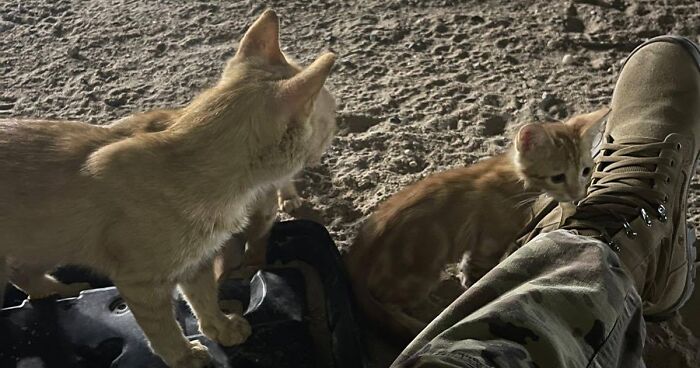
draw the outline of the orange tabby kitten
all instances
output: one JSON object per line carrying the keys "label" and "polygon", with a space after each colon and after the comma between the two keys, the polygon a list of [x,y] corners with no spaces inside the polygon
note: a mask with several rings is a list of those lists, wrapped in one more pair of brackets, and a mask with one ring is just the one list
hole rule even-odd
{"label": "orange tabby kitten", "polygon": [[499,262],[530,215],[529,203],[542,192],[563,203],[583,197],[591,172],[592,158],[590,153],[596,126],[609,110],[603,109],[590,114],[576,116],[564,123],[529,124],[520,128],[509,151],[467,167],[454,169],[432,175],[402,190],[383,203],[367,220],[344,259],[360,306],[372,320],[400,339],[411,339],[424,328],[425,322],[411,316],[403,310],[417,306],[425,300],[433,287],[437,284],[445,266],[463,257],[463,284],[467,286],[476,281]]}
{"label": "orange tabby kitten", "polygon": [[332,53],[323,55],[302,71],[289,64],[279,48],[279,19],[273,11],[266,11],[247,31],[216,85],[200,94],[174,118],[170,126],[146,125],[141,134],[132,134],[121,124],[98,126],[83,123],[9,119],[0,123],[0,282],[3,287],[7,279],[35,298],[71,290],[45,274],[60,264],[86,265],[108,276],[114,282],[149,341],[151,348],[172,368],[202,368],[210,361],[205,346],[185,338],[173,314],[172,293],[178,285],[198,318],[201,332],[226,347],[243,342],[250,333],[250,326],[240,315],[225,315],[218,307],[218,290],[211,260],[231,233],[243,231],[251,205],[262,192],[297,173],[308,159],[312,132],[309,120],[315,101],[336,59]]}

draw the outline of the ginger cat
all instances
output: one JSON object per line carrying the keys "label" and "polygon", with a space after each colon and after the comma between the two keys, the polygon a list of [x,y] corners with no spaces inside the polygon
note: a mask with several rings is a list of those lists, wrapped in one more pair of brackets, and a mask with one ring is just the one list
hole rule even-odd
{"label": "ginger cat", "polygon": [[[238,234],[234,234],[226,243],[221,250],[222,258],[218,266],[217,275],[224,275],[229,271],[236,270],[242,263],[252,268],[256,268],[265,263],[268,234],[278,217],[276,213],[280,210],[291,213],[302,204],[302,200],[297,191],[293,179],[271,186],[250,205],[250,212],[248,223],[243,231]],[[327,88],[323,87],[314,101],[313,109],[309,118],[312,134],[308,142],[309,154],[305,161],[305,166],[310,167],[319,165],[323,155],[335,136],[337,130],[336,115],[336,103],[334,97]],[[183,109],[172,109],[168,110],[155,110],[126,117],[111,124],[111,128],[118,131],[126,136],[142,133],[163,131],[173,124],[182,113]],[[301,71],[302,69],[295,62],[288,60],[291,65]],[[245,257],[240,257],[241,249],[245,249]]]}
{"label": "ginger cat", "polygon": [[[323,87],[314,101],[313,110],[309,119],[309,123],[312,128],[312,136],[309,143],[309,156],[306,160],[306,167],[312,167],[320,164],[322,156],[330,145],[337,131],[336,112],[336,100],[327,88]],[[136,114],[120,119],[110,124],[113,129],[118,131],[125,136],[141,133],[158,132],[167,129],[183,111],[182,109],[160,109]],[[298,193],[293,179],[279,185],[276,192],[278,206],[280,210],[290,213],[301,206],[302,200]],[[303,69],[295,62],[287,58],[289,64],[300,71]]]}
{"label": "ginger cat", "polygon": [[584,196],[592,165],[591,148],[597,125],[607,113],[607,108],[589,114],[576,116],[564,123],[527,124],[520,128],[509,151],[466,167],[453,169],[432,175],[402,190],[380,205],[363,225],[355,241],[344,258],[357,300],[368,317],[395,337],[407,343],[425,327],[425,322],[406,313],[406,309],[415,308],[426,300],[432,288],[437,284],[446,265],[462,259],[462,282],[466,288],[486,273],[500,261],[530,216],[529,206],[542,191],[560,202],[574,201]]}
{"label": "ginger cat", "polygon": [[313,131],[308,121],[315,101],[336,59],[332,53],[322,55],[301,72],[287,62],[279,47],[279,19],[273,11],[267,10],[246,32],[234,57],[229,60],[219,81],[188,104],[168,127],[153,127],[157,131],[130,135],[122,125],[95,126],[83,123],[9,119],[0,122],[0,251],[0,286],[8,279],[34,298],[70,290],[45,274],[60,264],[84,265],[111,277],[156,352],[171,368],[197,368],[206,366],[210,360],[206,347],[186,339],[173,315],[172,294],[178,285],[197,316],[202,333],[226,347],[244,342],[250,333],[250,325],[239,315],[226,316],[219,308],[212,259],[231,234],[245,229],[250,204],[271,186],[288,179],[302,168],[310,155],[309,141]]}

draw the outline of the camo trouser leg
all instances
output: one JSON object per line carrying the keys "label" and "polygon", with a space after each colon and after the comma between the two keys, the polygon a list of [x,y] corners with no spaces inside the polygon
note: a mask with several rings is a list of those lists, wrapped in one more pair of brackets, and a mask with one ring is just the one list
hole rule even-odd
{"label": "camo trouser leg", "polygon": [[628,277],[621,268],[617,255],[602,242],[562,230],[558,230],[537,237],[514,253],[463,294],[427,327],[401,354],[391,367],[452,367],[471,368],[494,367],[512,368],[627,367],[644,367],[642,351],[645,334],[640,298]]}

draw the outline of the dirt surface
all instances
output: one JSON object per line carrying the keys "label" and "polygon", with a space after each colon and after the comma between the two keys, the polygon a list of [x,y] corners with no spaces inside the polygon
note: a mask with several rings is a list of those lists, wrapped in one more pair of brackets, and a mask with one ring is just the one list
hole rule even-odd
{"label": "dirt surface", "polygon": [[[644,39],[666,33],[683,34],[697,41],[700,30],[700,2],[693,0],[581,0],[572,2],[522,0],[458,1],[441,0],[291,1],[130,1],[0,0],[0,117],[17,116],[88,120],[100,124],[145,109],[182,105],[217,78],[227,57],[231,56],[246,26],[268,5],[282,16],[282,42],[285,52],[306,63],[326,48],[339,53],[339,61],[329,83],[340,103],[340,133],[320,167],[306,171],[300,185],[308,202],[305,213],[327,224],[340,247],[348,246],[359,223],[377,204],[398,189],[434,171],[471,163],[503,149],[510,141],[503,135],[516,123],[564,118],[573,112],[587,111],[608,103],[623,57]],[[647,355],[651,367],[699,367],[700,345],[678,321],[649,327]],[[690,213],[693,223],[700,221],[700,183],[696,180],[692,185]]]}

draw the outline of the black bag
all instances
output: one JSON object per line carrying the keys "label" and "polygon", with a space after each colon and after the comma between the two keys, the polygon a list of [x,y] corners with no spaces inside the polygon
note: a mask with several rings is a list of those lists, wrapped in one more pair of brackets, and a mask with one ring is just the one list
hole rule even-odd
{"label": "black bag", "polygon": [[[297,220],[276,224],[272,230],[267,253],[268,266],[257,272],[250,280],[227,280],[221,287],[220,298],[240,300],[244,304],[245,316],[254,329],[251,337],[242,345],[228,348],[222,347],[199,334],[196,320],[183,300],[176,302],[176,314],[186,336],[200,341],[208,347],[216,367],[253,368],[298,368],[305,367],[366,368],[366,358],[352,306],[350,289],[339,253],[326,230],[320,225],[310,221]],[[63,268],[54,275],[63,282],[89,282],[92,286],[101,288],[84,291],[78,298],[23,301],[23,295],[16,290],[8,290],[5,305],[17,305],[0,310],[0,368],[74,368],[120,368],[165,367],[164,363],[150,352],[145,339],[129,310],[114,287],[109,286],[109,281],[77,268]]]}

